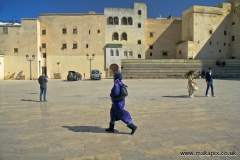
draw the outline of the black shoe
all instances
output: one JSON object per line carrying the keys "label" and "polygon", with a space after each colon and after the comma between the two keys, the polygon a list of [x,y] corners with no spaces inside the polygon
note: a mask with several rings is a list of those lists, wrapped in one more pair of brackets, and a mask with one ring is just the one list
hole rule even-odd
{"label": "black shoe", "polygon": [[136,126],[132,123],[126,126],[131,129],[132,129],[131,135],[132,134],[133,135],[137,129],[137,126]]}
{"label": "black shoe", "polygon": [[110,121],[109,126],[109,128],[104,130],[107,132],[114,132],[114,125],[116,124],[112,124]]}

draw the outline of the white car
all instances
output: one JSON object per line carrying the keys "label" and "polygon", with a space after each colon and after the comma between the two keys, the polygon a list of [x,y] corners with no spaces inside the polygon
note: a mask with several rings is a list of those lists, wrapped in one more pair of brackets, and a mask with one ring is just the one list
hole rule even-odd
{"label": "white car", "polygon": [[96,70],[92,70],[91,73],[91,80],[96,79],[102,80],[101,79],[101,74],[102,74],[100,70],[94,69]]}

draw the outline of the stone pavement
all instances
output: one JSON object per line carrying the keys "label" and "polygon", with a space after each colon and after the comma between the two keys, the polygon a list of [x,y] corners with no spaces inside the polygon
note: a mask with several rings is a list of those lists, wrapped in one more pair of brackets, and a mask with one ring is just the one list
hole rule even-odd
{"label": "stone pavement", "polygon": [[[200,159],[218,160],[233,159],[240,159],[240,79],[222,79],[214,80],[216,98],[210,97],[211,98],[204,97],[206,85],[204,79],[196,79],[200,90],[194,93],[194,98],[187,98],[187,79],[159,79],[123,80],[129,87],[129,95],[126,99],[126,104],[125,108],[132,114],[133,122],[139,127],[134,135],[130,135],[130,129],[122,122],[116,122],[116,133],[105,133],[104,130],[108,126],[109,120],[109,110],[111,106],[109,95],[113,83],[111,79],[104,79],[100,81],[96,80],[92,81],[86,80],[75,82],[69,82],[61,80],[49,80],[47,95],[48,102],[39,103],[39,86],[37,81],[0,81],[0,160],[84,160],[145,160]],[[205,152],[228,152],[235,151],[237,156],[232,157],[186,156],[179,156],[182,151]]]}

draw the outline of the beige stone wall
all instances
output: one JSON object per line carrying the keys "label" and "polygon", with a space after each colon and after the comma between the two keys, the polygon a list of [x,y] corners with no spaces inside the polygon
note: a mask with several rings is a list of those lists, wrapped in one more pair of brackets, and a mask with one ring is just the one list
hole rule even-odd
{"label": "beige stone wall", "polygon": [[[235,38],[234,42],[233,40],[232,42],[232,46],[231,50],[232,52],[232,56],[238,59],[240,59],[240,44],[239,46],[240,42],[240,5],[236,7],[235,7],[233,11],[233,22],[235,22],[235,25],[232,26],[232,36],[236,37]],[[235,9],[235,13],[234,11]]]}
{"label": "beige stone wall", "polygon": [[4,78],[4,55],[1,55],[0,53],[0,80],[3,80]]}
{"label": "beige stone wall", "polygon": [[[38,38],[39,34],[38,34],[37,30],[39,23],[40,22],[36,19],[22,19],[22,23],[21,26],[0,26],[0,45],[1,43],[0,52],[2,54],[4,54],[4,73],[5,79],[10,79],[8,78],[14,79],[19,75],[25,75],[25,79],[30,79],[30,64],[26,59],[26,53],[30,56],[34,54],[36,57],[34,61],[32,63],[32,76],[34,79],[38,78],[39,74],[38,61],[39,47],[38,49]],[[8,33],[6,35],[2,32],[5,27],[9,28],[8,29]],[[14,53],[14,48],[18,49],[18,53]]]}
{"label": "beige stone wall", "polygon": [[[181,40],[181,20],[167,19],[146,19],[146,30],[145,35],[146,39],[145,46],[146,52],[145,50],[146,55],[146,59],[175,59],[176,57],[176,47],[179,40]],[[167,56],[163,56],[163,52],[167,52],[168,54]],[[152,45],[153,49],[148,48]],[[152,33],[153,37],[150,36],[150,33]],[[152,56],[150,56],[150,53],[152,53]]]}
{"label": "beige stone wall", "polygon": [[[53,78],[54,73],[58,72],[56,63],[60,62],[59,68],[61,75],[61,77],[65,79],[67,76],[69,70],[74,70],[82,74],[87,73],[89,79],[89,61],[86,57],[86,54],[92,55],[94,52],[95,58],[92,62],[92,69],[98,69],[102,71],[102,77],[105,77],[104,62],[105,31],[105,16],[101,14],[45,14],[47,15],[41,14],[39,17],[41,24],[40,30],[45,29],[46,31],[46,35],[41,35],[41,43],[46,42],[46,49],[42,48],[42,53],[46,53],[47,58],[42,58],[44,62],[41,64],[46,65],[47,69],[47,73],[50,78]],[[62,49],[62,44],[64,43],[68,44],[66,49]],[[62,30],[64,27],[67,29],[67,33],[63,35]],[[73,50],[73,43],[77,42],[77,48]],[[73,28],[77,28],[77,34],[73,34]],[[99,29],[100,33],[97,33]],[[85,46],[88,45],[88,48]]]}
{"label": "beige stone wall", "polygon": [[[182,41],[189,41],[187,46],[191,48],[183,49],[182,46],[177,47],[177,53],[182,49],[184,53],[188,49],[188,58],[199,59],[222,59],[231,58],[231,31],[232,27],[231,10],[231,3],[222,3],[217,7],[212,7],[194,6],[183,12],[182,35]],[[211,29],[212,33],[209,33]],[[226,35],[223,33],[226,32]]]}

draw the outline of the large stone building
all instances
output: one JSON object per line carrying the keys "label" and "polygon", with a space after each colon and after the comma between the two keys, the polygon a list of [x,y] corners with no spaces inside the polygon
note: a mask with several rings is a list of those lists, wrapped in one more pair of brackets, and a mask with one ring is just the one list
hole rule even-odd
{"label": "large stone building", "polygon": [[[106,50],[105,55],[106,53],[106,68],[110,76],[116,70],[121,70],[121,59],[139,59],[137,58],[145,59],[145,35],[146,25],[145,25],[147,13],[147,8],[145,3],[134,3],[133,8],[105,8],[104,13],[106,20],[106,30],[105,34]],[[118,47],[115,45],[118,44]],[[111,61],[108,60],[111,59]]]}
{"label": "large stone building", "polygon": [[[32,19],[22,18],[21,24],[13,24],[0,23],[0,79],[18,79],[21,77],[37,79],[42,72],[46,73],[52,79],[56,73],[61,73],[61,78],[65,79],[69,70],[74,70],[79,72],[88,79],[90,75],[90,62],[85,55],[95,55],[91,65],[92,69],[98,69],[102,71],[102,77],[111,77],[114,71],[121,70],[121,63],[122,59],[228,59],[235,58],[240,59],[240,0],[229,0],[214,7],[198,6],[193,6],[182,12],[182,17],[178,18],[171,16],[167,18],[159,18],[153,19],[147,18],[147,7],[145,3],[134,3],[132,8],[104,8],[104,14],[96,14],[94,11],[87,14],[40,14],[38,18]],[[31,64],[32,75],[30,75],[30,66]],[[34,59],[34,61],[29,62],[29,58]]]}

